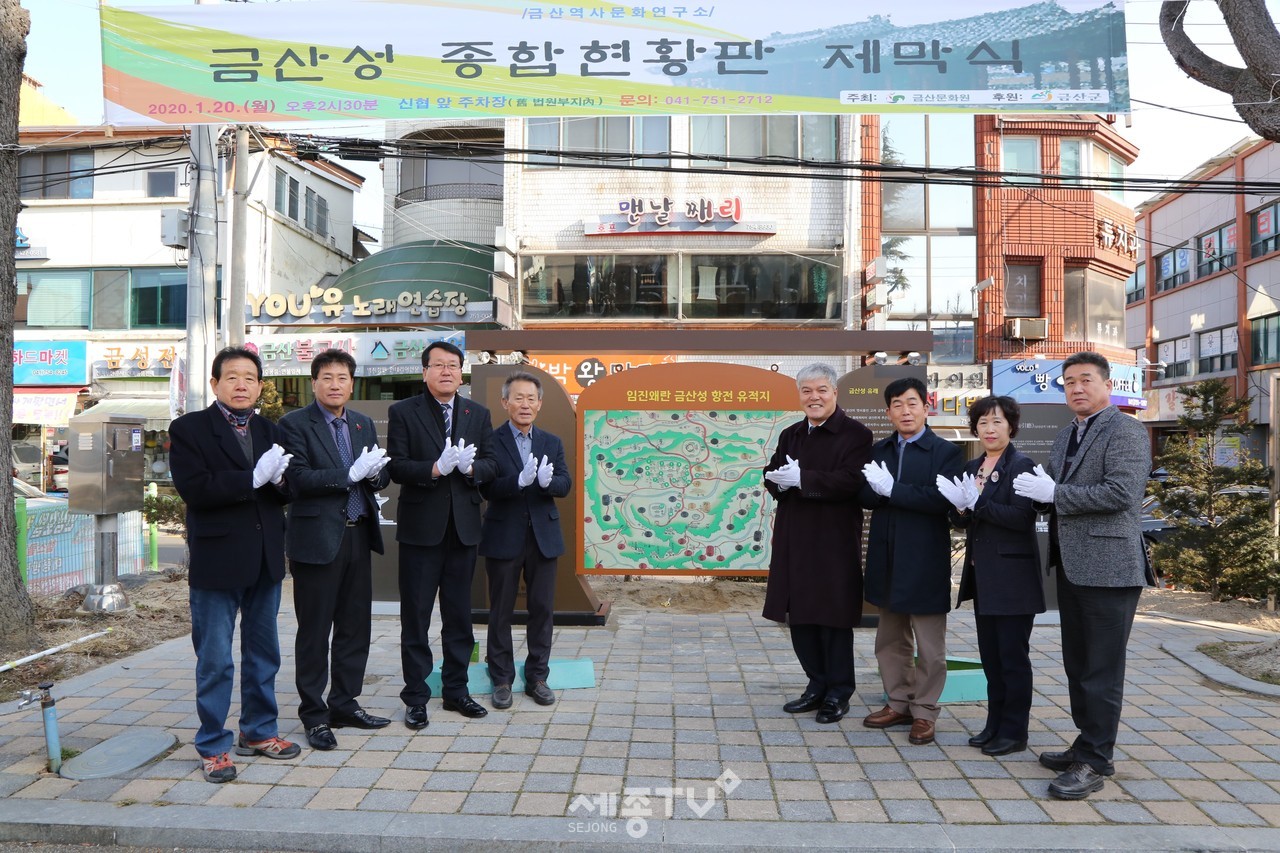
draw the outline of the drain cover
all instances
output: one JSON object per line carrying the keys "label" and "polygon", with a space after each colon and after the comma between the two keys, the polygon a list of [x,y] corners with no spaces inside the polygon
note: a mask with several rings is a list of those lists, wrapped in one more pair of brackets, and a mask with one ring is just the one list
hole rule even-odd
{"label": "drain cover", "polygon": [[149,762],[171,747],[176,741],[176,737],[168,732],[155,729],[135,729],[110,738],[63,763],[60,772],[61,777],[77,780],[86,780],[110,777],[132,770]]}

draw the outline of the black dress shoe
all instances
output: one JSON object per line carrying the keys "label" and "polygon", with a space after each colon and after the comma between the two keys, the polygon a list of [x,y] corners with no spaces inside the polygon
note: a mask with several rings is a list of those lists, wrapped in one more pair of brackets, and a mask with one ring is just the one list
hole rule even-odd
{"label": "black dress shoe", "polygon": [[444,698],[442,704],[443,709],[447,711],[454,711],[468,718],[480,718],[487,715],[487,710],[468,695],[464,695],[455,699]]}
{"label": "black dress shoe", "polygon": [[418,730],[426,728],[428,724],[428,717],[425,703],[420,705],[411,705],[406,707],[404,720],[405,724],[409,729]]}
{"label": "black dress shoe", "polygon": [[495,709],[506,709],[511,707],[512,703],[512,693],[510,684],[499,684],[494,686],[491,698],[491,703]]}
{"label": "black dress shoe", "polygon": [[835,723],[842,719],[848,711],[849,707],[848,701],[838,702],[831,700],[824,700],[815,718],[817,723],[824,724],[830,724]]}
{"label": "black dress shoe", "polygon": [[[1061,773],[1070,769],[1073,764],[1078,763],[1073,749],[1069,748],[1060,752],[1041,752],[1038,759],[1040,764],[1048,769]],[[1114,763],[1109,761],[1100,774],[1104,776],[1112,776],[1115,772]]]}
{"label": "black dress shoe", "polygon": [[983,747],[995,737],[996,731],[985,727],[979,734],[973,736],[968,739],[968,744],[973,747]]}
{"label": "black dress shoe", "polygon": [[1001,737],[991,739],[981,748],[982,754],[990,756],[1001,756],[1023,751],[1028,747],[1026,738],[1018,739]]}
{"label": "black dress shoe", "polygon": [[1066,771],[1049,783],[1048,790],[1050,795],[1058,799],[1067,800],[1080,800],[1086,798],[1089,794],[1102,789],[1105,781],[1104,777],[1088,765],[1076,762]]}
{"label": "black dress shoe", "polygon": [[530,697],[538,704],[544,706],[548,706],[554,704],[555,700],[555,696],[544,680],[539,680],[527,684],[525,690],[526,695]]}
{"label": "black dress shoe", "polygon": [[324,724],[306,728],[305,734],[308,744],[314,749],[322,751],[329,751],[337,748],[337,741],[329,726]]}
{"label": "black dress shoe", "polygon": [[330,726],[335,728],[342,727],[349,727],[363,729],[377,729],[382,728],[390,724],[390,719],[369,714],[364,709],[358,708],[352,714],[346,714],[330,713]]}
{"label": "black dress shoe", "polygon": [[820,708],[825,697],[821,694],[812,692],[805,692],[798,698],[790,701],[783,705],[783,710],[787,713],[793,714],[810,712]]}

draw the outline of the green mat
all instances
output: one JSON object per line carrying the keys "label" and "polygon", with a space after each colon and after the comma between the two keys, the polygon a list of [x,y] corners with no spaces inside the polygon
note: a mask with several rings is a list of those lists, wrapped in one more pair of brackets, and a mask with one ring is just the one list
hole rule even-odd
{"label": "green mat", "polygon": [[[559,690],[594,687],[596,683],[593,661],[587,657],[578,659],[550,659],[549,664],[550,672],[547,681],[549,687],[554,690]],[[468,692],[472,695],[484,695],[492,693],[493,686],[488,674],[487,663],[472,663],[468,669]],[[432,672],[426,680],[433,696],[442,696],[442,685],[439,670]],[[523,692],[525,684],[522,665],[517,667],[515,680],[512,686],[513,693]]]}

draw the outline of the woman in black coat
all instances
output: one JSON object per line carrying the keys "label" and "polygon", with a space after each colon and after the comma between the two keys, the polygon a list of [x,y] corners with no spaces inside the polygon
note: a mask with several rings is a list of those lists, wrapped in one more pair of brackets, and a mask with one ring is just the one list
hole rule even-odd
{"label": "woman in black coat", "polygon": [[1026,750],[1032,694],[1032,669],[1029,657],[1029,641],[1036,614],[1046,611],[1035,528],[1036,514],[1030,499],[1013,493],[1013,480],[1019,473],[1030,472],[1036,463],[1010,443],[1018,431],[1020,408],[1013,398],[990,396],[970,406],[970,430],[982,444],[985,455],[968,463],[962,476],[949,481],[939,475],[938,487],[956,509],[949,515],[954,526],[967,530],[966,548],[958,604],[973,598],[980,656],[988,685],[988,714],[985,728],[968,742],[992,757]]}

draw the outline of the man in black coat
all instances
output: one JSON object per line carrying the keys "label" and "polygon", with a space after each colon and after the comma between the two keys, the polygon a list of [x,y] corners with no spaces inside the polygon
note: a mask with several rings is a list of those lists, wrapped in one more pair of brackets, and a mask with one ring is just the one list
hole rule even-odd
{"label": "man in black coat", "polygon": [[887,700],[886,707],[864,718],[863,725],[876,729],[911,724],[910,742],[919,746],[932,742],[946,675],[945,631],[950,602],[951,555],[948,513],[952,505],[937,489],[936,476],[955,477],[962,469],[961,450],[927,428],[926,385],[914,376],[892,381],[884,390],[889,419],[896,432],[872,447],[871,462],[863,469],[867,484],[860,495],[864,506],[872,510],[866,569],[866,600],[880,608],[875,650]]}
{"label": "man in black coat", "polygon": [[547,684],[553,629],[554,594],[557,559],[565,550],[555,499],[568,495],[572,483],[560,438],[532,425],[542,404],[542,383],[532,374],[520,371],[509,375],[502,386],[502,405],[510,419],[494,432],[497,472],[495,479],[480,486],[487,503],[479,552],[486,558],[490,603],[486,658],[493,686],[492,705],[499,710],[512,705],[511,687],[515,673],[511,625],[516,595],[522,574],[525,582],[527,614],[527,656],[524,669],[525,693],[540,705],[552,705],[556,698]]}
{"label": "man in black coat", "polygon": [[441,602],[442,680],[443,708],[470,717],[484,717],[488,712],[468,694],[468,663],[474,643],[470,598],[478,542],[481,536],[479,484],[493,479],[497,469],[489,410],[457,393],[462,377],[463,352],[449,342],[437,341],[428,346],[422,357],[426,393],[390,406],[387,438],[391,479],[401,485],[397,523],[402,660],[405,684],[400,696],[406,706],[405,725],[416,730],[428,726],[426,704],[432,695],[426,682],[434,662],[427,637],[436,594]]}
{"label": "man in black coat", "polygon": [[817,363],[803,368],[796,377],[805,419],[784,429],[764,475],[765,487],[778,503],[763,616],[771,620],[788,623],[796,655],[809,681],[800,697],[783,705],[787,713],[817,712],[818,723],[836,723],[846,715],[855,684],[852,628],[860,624],[862,601],[861,542],[862,512],[856,498],[865,484],[861,472],[868,459],[873,435],[864,425],[848,417],[838,405],[836,373],[828,365]]}
{"label": "man in black coat", "polygon": [[[290,497],[283,477],[290,460],[279,443],[279,431],[273,423],[253,413],[261,391],[261,362],[254,351],[229,347],[216,354],[211,367],[214,404],[203,410],[182,415],[170,425],[170,466],[175,487],[186,504],[189,548],[189,576],[192,640],[196,656],[196,703],[200,726],[194,741],[205,779],[216,784],[233,780],[237,774],[229,754],[234,743],[236,754],[286,759],[299,755],[299,746],[279,738],[275,680],[280,664],[277,620],[284,570],[284,505]],[[225,726],[230,707],[235,668],[232,648],[237,612],[241,619],[241,706],[238,739]]]}
{"label": "man in black coat", "polygon": [[[372,580],[370,551],[384,552],[375,492],[389,484],[386,453],[379,446],[374,420],[347,406],[354,388],[355,359],[347,352],[331,348],[316,355],[310,365],[315,402],[285,415],[279,423],[286,448],[293,457],[288,472],[293,495],[285,546],[293,579],[293,594],[298,625],[295,643],[295,680],[300,700],[299,715],[312,748],[329,751],[338,745],[330,727],[383,728],[391,720],[367,713],[357,702],[362,690],[371,637]],[[327,703],[323,690],[332,678]]]}

